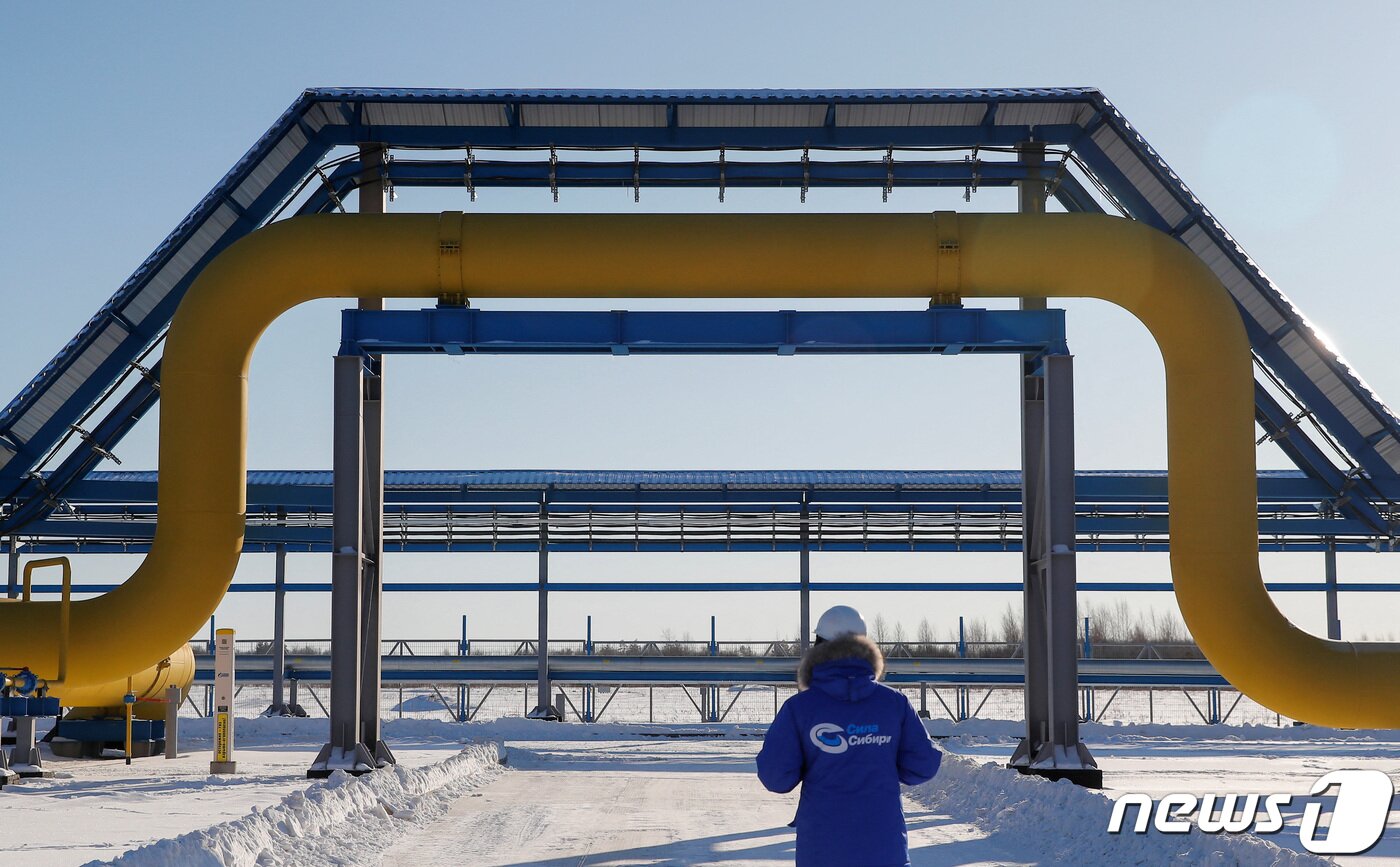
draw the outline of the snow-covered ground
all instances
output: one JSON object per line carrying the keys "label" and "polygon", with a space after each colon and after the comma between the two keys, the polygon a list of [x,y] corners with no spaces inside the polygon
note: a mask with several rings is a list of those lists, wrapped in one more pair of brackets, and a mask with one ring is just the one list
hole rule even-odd
{"label": "snow-covered ground", "polygon": [[[327,732],[323,719],[239,719],[237,776],[208,777],[209,722],[185,720],[180,759],[52,761],[61,777],[4,787],[0,864],[73,865],[119,857],[125,866],[182,864],[473,864],[550,865],[698,864],[765,865],[791,863],[793,797],[764,793],[751,774],[763,724],[553,724],[510,719],[464,725],[429,719],[390,719],[385,730],[405,770],[355,780],[307,781],[303,775]],[[1085,725],[1084,737],[1105,770],[1105,795],[1019,776],[1002,768],[1020,728],[1010,721],[930,722],[949,756],[938,780],[908,793],[913,864],[1165,863],[1321,864],[1301,852],[1296,825],[1303,800],[1294,801],[1287,828],[1264,843],[1242,836],[1110,837],[1104,833],[1112,797],[1123,792],[1287,792],[1302,795],[1324,770],[1376,767],[1400,779],[1400,732],[1342,732],[1308,727],[1167,725]],[[1400,866],[1400,817],[1392,813],[1392,826],[1375,850],[1340,863]],[[509,767],[495,765],[497,743]]]}
{"label": "snow-covered ground", "polygon": [[[4,832],[0,837],[0,864],[67,865],[110,859],[132,848],[246,816],[251,810],[269,807],[285,797],[310,788],[305,773],[327,733],[325,719],[240,719],[236,724],[238,774],[227,776],[209,776],[213,730],[208,720],[182,720],[180,757],[169,761],[160,757],[137,759],[129,767],[121,760],[59,760],[46,753],[46,766],[57,773],[54,778],[13,783],[0,790]],[[462,732],[414,732],[415,723],[407,720],[395,744],[397,757],[407,769],[434,765],[464,749]],[[22,851],[26,856],[22,862],[13,857]]]}
{"label": "snow-covered ground", "polygon": [[[1204,723],[1203,712],[1207,711],[1207,690],[1097,688],[1092,694],[1096,720],[1140,724],[1171,723],[1181,724]],[[638,686],[613,689],[597,687],[594,716],[600,721],[692,723],[700,720],[698,688]],[[450,720],[459,705],[456,688],[399,687],[388,683],[382,693],[382,717]],[[774,717],[778,705],[796,690],[789,687],[737,686],[719,688],[719,710],[728,722],[767,724]],[[537,705],[534,687],[502,686],[492,688],[472,687],[462,696],[475,721],[521,716]],[[990,720],[1018,720],[1024,716],[1023,692],[1019,688],[969,689],[969,699],[974,718]],[[1222,713],[1229,712],[1227,722],[1234,724],[1282,725],[1292,722],[1249,700],[1230,690],[1221,691]],[[925,696],[913,688],[904,690],[916,707],[924,703],[933,717],[948,718],[957,706],[954,688],[930,689]],[[270,704],[270,687],[251,685],[241,689],[235,704],[238,714],[251,716],[262,712]],[[322,686],[300,688],[299,701],[309,713],[325,716],[323,704],[329,698]],[[580,686],[556,687],[567,696],[570,715],[583,706]],[[196,707],[204,707],[204,688],[198,687],[181,713],[193,717]]]}

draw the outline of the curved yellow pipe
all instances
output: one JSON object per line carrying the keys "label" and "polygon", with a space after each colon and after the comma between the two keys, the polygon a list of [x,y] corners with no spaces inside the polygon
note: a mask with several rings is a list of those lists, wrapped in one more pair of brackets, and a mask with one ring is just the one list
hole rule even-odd
{"label": "curved yellow pipe", "polygon": [[[131,580],[103,597],[74,603],[68,678],[74,684],[110,680],[149,666],[186,641],[208,618],[227,588],[239,556],[243,533],[247,370],[253,347],[266,326],[289,307],[315,298],[472,296],[481,297],[920,297],[959,292],[966,297],[1095,297],[1120,305],[1144,321],[1162,350],[1167,377],[1171,560],[1180,608],[1201,649],[1231,683],[1261,703],[1300,720],[1342,726],[1400,727],[1400,646],[1327,641],[1294,628],[1269,600],[1258,569],[1251,359],[1246,336],[1232,300],[1210,271],[1180,243],[1138,223],[1096,215],[408,215],[320,215],[279,222],[242,239],[208,266],[188,292],[172,323],[164,356],[160,445],[159,525],[151,552]],[[57,604],[46,602],[0,607],[0,662],[21,661],[43,675],[56,668]],[[142,622],[140,635],[124,635],[119,624]]]}

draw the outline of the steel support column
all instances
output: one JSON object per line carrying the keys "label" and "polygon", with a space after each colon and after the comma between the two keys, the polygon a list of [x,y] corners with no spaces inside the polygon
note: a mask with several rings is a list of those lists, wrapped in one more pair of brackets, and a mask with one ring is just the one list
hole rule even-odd
{"label": "steel support column", "polygon": [[[1027,736],[1021,741],[1009,764],[1020,771],[1095,787],[1102,786],[1102,774],[1078,737],[1075,629],[1075,518],[1072,360],[1070,356],[1036,356],[1023,354],[1020,386],[1022,431],[1023,627]],[[1045,183],[1037,178],[1018,182],[1018,210],[1022,213],[1044,214],[1047,201]],[[1032,169],[1044,162],[1044,143],[1026,142],[1018,147],[1022,162]],[[1046,309],[1046,299],[1021,299],[1021,310]]]}
{"label": "steel support column", "polygon": [[7,768],[23,779],[50,778],[55,773],[44,766],[41,752],[38,746],[37,729],[38,718],[33,716],[17,716],[12,718],[14,729],[14,744],[10,751]]}
{"label": "steel support column", "polygon": [[1102,773],[1078,736],[1074,499],[1073,398],[1072,357],[1044,356],[1039,370],[1024,377],[1022,397],[1023,445],[1024,630],[1026,734],[1008,765],[1022,772],[1097,788],[1102,787]]}
{"label": "steel support column", "polygon": [[801,502],[801,521],[800,525],[801,545],[799,554],[800,574],[800,637],[799,644],[801,652],[805,656],[811,641],[810,596],[810,564],[809,495],[804,491]]}
{"label": "steel support column", "polygon": [[364,430],[362,412],[366,372],[359,356],[337,356],[334,361],[333,504],[333,529],[332,578],[330,735],[307,774],[312,778],[325,777],[338,768],[354,774],[375,770],[376,762],[361,740],[361,709],[363,617],[362,582]]}
{"label": "steel support column", "polygon": [[[393,753],[382,740],[380,728],[381,636],[383,569],[383,403],[383,357],[373,354],[366,358],[367,372],[363,395],[362,412],[364,455],[360,510],[362,525],[362,625],[360,677],[360,740],[372,754],[378,767],[396,763]],[[381,214],[387,210],[386,148],[380,143],[364,143],[359,146],[362,167],[357,206],[360,213]],[[384,305],[382,297],[359,298],[358,307],[363,310],[382,310]]]}
{"label": "steel support column", "polygon": [[[274,622],[272,699],[265,716],[284,716],[307,717],[307,712],[298,704],[294,687],[289,699],[285,697],[286,617],[286,545],[280,544],[274,548],[275,561],[274,568]],[[278,507],[278,526],[286,526],[286,508]]]}
{"label": "steel support column", "polygon": [[165,694],[165,759],[175,759],[179,757],[179,711],[182,700],[182,689],[178,686],[172,685],[167,687]]}
{"label": "steel support column", "polygon": [[11,599],[19,598],[19,544],[17,536],[9,536],[7,597]]}
{"label": "steel support column", "polygon": [[1332,640],[1342,640],[1341,625],[1339,617],[1338,600],[1337,550],[1335,538],[1328,538],[1325,553],[1325,572],[1327,637]]}
{"label": "steel support column", "polygon": [[549,526],[548,494],[541,494],[539,508],[538,551],[538,616],[537,639],[537,704],[526,716],[533,719],[557,720],[561,718],[557,710],[549,701],[551,693],[548,657],[548,571]]}
{"label": "steel support column", "polygon": [[393,753],[381,737],[380,724],[382,569],[383,480],[382,407],[382,382],[380,357],[372,356],[366,359],[370,367],[365,378],[364,400],[362,405],[364,456],[361,501],[362,543],[362,627],[360,678],[360,740],[372,754],[378,767],[396,763]]}
{"label": "steel support column", "polygon": [[[274,616],[272,649],[273,665],[271,702],[264,716],[279,716],[292,715],[284,699],[285,661],[285,614],[286,588],[285,584],[286,546],[279,543],[274,550]],[[286,524],[286,510],[278,507],[278,524],[283,528]]]}

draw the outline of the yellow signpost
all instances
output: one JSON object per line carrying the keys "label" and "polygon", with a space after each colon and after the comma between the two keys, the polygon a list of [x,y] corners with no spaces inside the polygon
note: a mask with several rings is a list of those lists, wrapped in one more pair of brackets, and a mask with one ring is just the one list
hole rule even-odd
{"label": "yellow signpost", "polygon": [[210,764],[210,774],[230,774],[236,772],[236,763],[233,758],[234,724],[234,665],[235,655],[234,642],[235,630],[224,628],[216,630],[215,663],[215,744],[214,757]]}

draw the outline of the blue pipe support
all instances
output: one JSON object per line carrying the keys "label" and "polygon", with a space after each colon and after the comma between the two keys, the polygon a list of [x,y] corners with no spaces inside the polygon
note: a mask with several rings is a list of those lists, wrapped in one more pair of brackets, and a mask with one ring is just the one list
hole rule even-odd
{"label": "blue pipe support", "polygon": [[340,354],[474,353],[507,354],[826,354],[899,353],[924,354],[999,353],[1067,353],[1063,310],[992,310],[956,307],[883,311],[741,311],[737,312],[597,311],[502,311],[463,307],[441,307],[416,310],[343,310]]}

